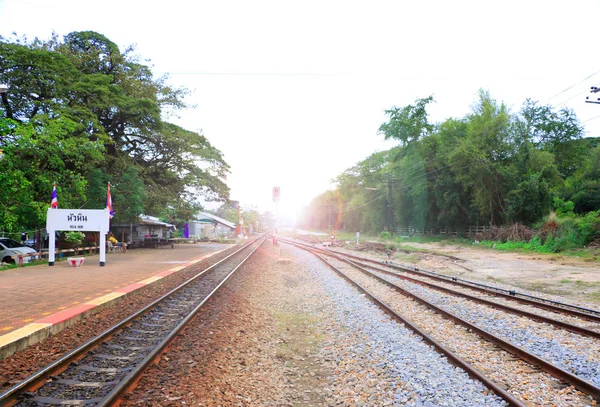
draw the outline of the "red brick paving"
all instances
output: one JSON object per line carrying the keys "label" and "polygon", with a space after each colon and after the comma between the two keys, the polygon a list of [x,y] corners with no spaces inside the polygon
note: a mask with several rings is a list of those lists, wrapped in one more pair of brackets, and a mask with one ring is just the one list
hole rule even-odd
{"label": "red brick paving", "polygon": [[221,244],[205,243],[175,245],[174,249],[170,248],[129,250],[125,253],[107,253],[105,267],[99,267],[99,255],[86,257],[82,267],[72,267],[66,261],[56,262],[52,268],[46,264],[0,271],[0,335],[13,331],[27,324],[80,304],[113,291],[128,291],[139,286],[138,282],[145,279],[159,274],[164,275],[166,270],[194,259],[230,246]]}

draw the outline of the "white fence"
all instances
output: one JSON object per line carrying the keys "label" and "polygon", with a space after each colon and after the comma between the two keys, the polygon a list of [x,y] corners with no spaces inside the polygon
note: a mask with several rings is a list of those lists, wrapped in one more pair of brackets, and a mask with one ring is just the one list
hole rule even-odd
{"label": "white fence", "polygon": [[420,229],[410,226],[406,228],[397,228],[396,233],[402,236],[433,236],[437,235],[456,236],[473,236],[489,232],[491,228],[490,226],[470,226],[463,228],[458,228]]}

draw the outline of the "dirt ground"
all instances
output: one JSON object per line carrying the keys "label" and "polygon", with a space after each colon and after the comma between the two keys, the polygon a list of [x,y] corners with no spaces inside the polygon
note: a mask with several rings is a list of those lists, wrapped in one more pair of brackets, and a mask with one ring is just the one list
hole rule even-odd
{"label": "dirt ground", "polygon": [[[419,267],[452,275],[459,275],[463,278],[516,287],[541,293],[544,297],[559,296],[561,300],[569,300],[573,302],[586,302],[596,308],[600,305],[600,263],[556,254],[527,254],[511,252],[502,252],[477,246],[451,245],[438,242],[430,243],[418,243],[410,242],[409,245],[420,250],[425,249],[431,253],[408,252],[397,252],[394,259],[399,262],[419,264]],[[434,254],[434,253],[445,254],[460,259],[458,260]]]}

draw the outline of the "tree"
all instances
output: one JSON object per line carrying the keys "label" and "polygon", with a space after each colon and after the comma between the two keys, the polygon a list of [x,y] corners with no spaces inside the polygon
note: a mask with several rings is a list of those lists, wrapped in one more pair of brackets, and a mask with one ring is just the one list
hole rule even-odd
{"label": "tree", "polygon": [[146,193],[143,182],[139,175],[139,171],[135,166],[131,166],[124,172],[122,176],[113,187],[114,195],[115,222],[119,223],[135,223],[141,214],[143,214],[146,198]]}
{"label": "tree", "polygon": [[379,131],[384,135],[385,139],[394,139],[398,140],[403,144],[407,144],[418,140],[422,137],[427,135],[433,130],[433,126],[428,121],[428,115],[426,111],[427,104],[433,102],[433,96],[416,100],[415,105],[408,105],[402,108],[394,107],[384,112],[389,116],[389,121],[380,126]]}
{"label": "tree", "polygon": [[572,142],[583,138],[583,130],[574,112],[567,108],[562,108],[557,111],[550,105],[541,106],[529,99],[524,104],[520,113],[522,123],[521,130],[524,136],[538,148],[554,153],[559,171],[566,176],[571,175],[579,166],[581,157],[585,155],[580,143]]}
{"label": "tree", "polygon": [[600,145],[591,151],[591,155],[583,167],[579,177],[575,177],[571,182],[577,184],[571,197],[575,205],[575,212],[582,213],[600,210]]}
{"label": "tree", "polygon": [[[0,229],[12,229],[41,223],[45,217],[46,195],[53,182],[57,182],[62,206],[104,207],[106,181],[111,180],[116,190],[115,205],[126,196],[118,194],[120,182],[142,186],[145,192],[126,197],[135,201],[124,202],[124,207],[140,214],[140,197],[146,196],[143,213],[158,215],[165,208],[171,208],[184,218],[200,208],[200,198],[207,200],[225,200],[230,192],[224,180],[230,169],[218,150],[201,133],[189,131],[164,121],[163,116],[186,106],[183,99],[189,91],[170,87],[165,77],[155,79],[149,67],[141,63],[131,47],[123,52],[104,35],[90,31],[69,33],[62,42],[55,34],[49,41],[0,38],[0,72],[11,91],[3,95],[0,106],[0,147],[8,157],[2,165],[9,173],[2,171],[0,202],[6,213],[0,216]],[[37,172],[26,166],[33,163],[39,166]]]}
{"label": "tree", "polygon": [[78,125],[65,117],[52,119],[45,115],[39,114],[27,123],[18,124],[14,122],[9,126],[10,132],[6,134],[0,146],[4,151],[5,158],[0,164],[0,204],[3,210],[0,216],[0,228],[7,231],[15,231],[21,228],[35,229],[45,223],[46,211],[50,204],[50,195],[55,181],[59,197],[59,204],[63,207],[80,207],[86,201],[86,179],[84,175],[94,164],[101,161],[103,148],[100,143],[90,141],[84,137],[72,137],[72,129]]}

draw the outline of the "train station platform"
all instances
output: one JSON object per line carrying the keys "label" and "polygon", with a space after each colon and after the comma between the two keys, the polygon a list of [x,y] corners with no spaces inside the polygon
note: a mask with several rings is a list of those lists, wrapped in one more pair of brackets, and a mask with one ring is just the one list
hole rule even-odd
{"label": "train station platform", "polygon": [[99,255],[86,256],[83,265],[79,267],[73,267],[66,261],[57,261],[52,268],[47,264],[10,269],[0,272],[0,360],[9,355],[58,331],[94,308],[108,304],[127,294],[214,255],[232,247],[228,244],[208,243],[176,244],[173,249],[135,249],[122,253],[107,253],[105,267],[99,267]]}

